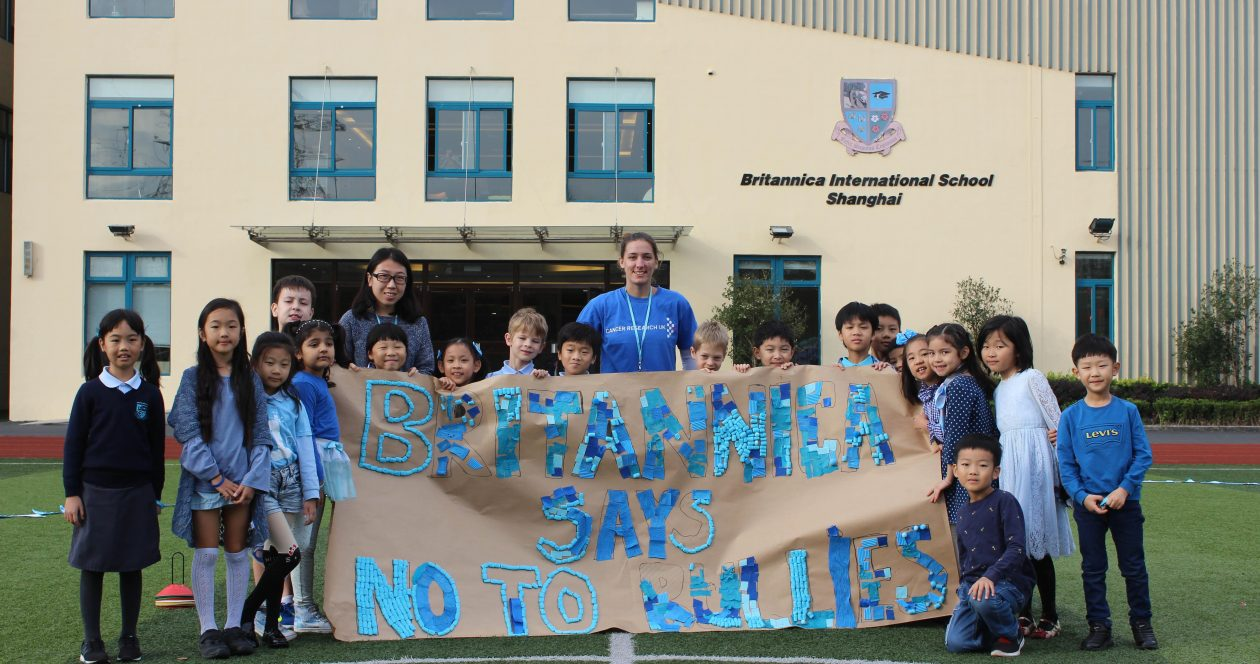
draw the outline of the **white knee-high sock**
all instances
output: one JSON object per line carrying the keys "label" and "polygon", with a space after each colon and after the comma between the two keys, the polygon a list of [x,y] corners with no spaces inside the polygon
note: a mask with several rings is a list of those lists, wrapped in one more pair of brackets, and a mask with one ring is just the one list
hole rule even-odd
{"label": "white knee-high sock", "polygon": [[217,629],[215,614],[215,576],[218,553],[218,548],[197,548],[194,552],[191,576],[194,598],[202,633],[208,630]]}
{"label": "white knee-high sock", "polygon": [[247,594],[247,588],[250,571],[250,551],[246,549],[235,553],[225,552],[225,557],[227,561],[226,578],[227,600],[227,614],[225,619],[224,628],[240,627],[241,614]]}

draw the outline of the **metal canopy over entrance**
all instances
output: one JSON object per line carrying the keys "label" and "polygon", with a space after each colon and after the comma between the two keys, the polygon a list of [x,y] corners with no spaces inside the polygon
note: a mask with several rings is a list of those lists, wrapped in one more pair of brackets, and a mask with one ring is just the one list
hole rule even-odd
{"label": "metal canopy over entrance", "polygon": [[675,244],[680,238],[691,234],[692,226],[517,226],[281,226],[268,225],[264,226],[234,226],[245,231],[251,240],[262,245],[273,243],[312,243],[321,246],[326,243],[411,244],[446,243],[485,243],[489,244],[522,243],[616,243],[627,233],[648,232],[660,243]]}

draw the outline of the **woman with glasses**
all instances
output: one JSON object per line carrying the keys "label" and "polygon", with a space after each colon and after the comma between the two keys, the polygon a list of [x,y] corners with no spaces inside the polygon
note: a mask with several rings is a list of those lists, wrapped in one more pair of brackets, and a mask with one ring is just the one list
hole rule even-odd
{"label": "woman with glasses", "polygon": [[404,369],[412,374],[419,373],[431,375],[436,367],[429,328],[426,320],[420,313],[419,303],[412,289],[412,276],[410,262],[404,253],[393,247],[383,247],[375,252],[368,264],[364,280],[349,309],[339,321],[345,332],[345,349],[353,361],[352,367],[366,367],[368,363],[367,337],[372,328],[381,323],[394,323],[406,330],[408,354]]}

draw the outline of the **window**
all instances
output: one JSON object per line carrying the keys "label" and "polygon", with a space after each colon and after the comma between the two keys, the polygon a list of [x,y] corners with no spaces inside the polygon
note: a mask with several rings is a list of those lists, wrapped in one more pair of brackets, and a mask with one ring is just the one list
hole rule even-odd
{"label": "window", "polygon": [[377,18],[377,0],[291,0],[291,19],[346,19],[373,20]]}
{"label": "window", "polygon": [[171,285],[170,253],[90,253],[85,254],[85,304],[84,343],[96,335],[98,325],[104,315],[114,309],[122,308],[135,310],[144,320],[146,333],[153,342],[163,375],[170,375],[171,303],[170,291]]}
{"label": "window", "polygon": [[0,106],[0,193],[12,194],[12,111],[7,108]]}
{"label": "window", "polygon": [[568,85],[568,109],[567,200],[594,202],[650,202],[654,201],[653,142],[654,82],[649,80],[569,80]]}
{"label": "window", "polygon": [[1095,170],[1109,171],[1114,170],[1114,101],[1113,90],[1114,78],[1109,75],[1076,75],[1076,171]]}
{"label": "window", "polygon": [[513,0],[428,0],[427,16],[429,20],[511,20],[513,16]]}
{"label": "window", "polygon": [[[735,261],[735,275],[737,279],[747,279],[757,283],[769,285],[777,295],[800,305],[805,314],[805,327],[797,344],[793,361],[797,364],[819,364],[821,358],[820,321],[820,259],[815,257],[743,256],[736,256]],[[776,316],[781,313],[776,306]]]}
{"label": "window", "polygon": [[1114,280],[1113,273],[1114,253],[1077,253],[1075,260],[1076,284],[1076,337],[1091,332],[1111,339],[1113,334],[1112,317],[1114,294]]}
{"label": "window", "polygon": [[87,197],[94,199],[172,199],[172,144],[173,78],[105,78],[95,77],[88,80],[89,89],[87,143]]}
{"label": "window", "polygon": [[432,79],[428,81],[427,164],[426,201],[511,201],[512,135],[512,106],[513,84],[512,80],[472,79]]}
{"label": "window", "polygon": [[376,79],[291,79],[290,200],[375,200],[375,157]]}
{"label": "window", "polygon": [[89,0],[89,18],[174,18],[174,0]]}
{"label": "window", "polygon": [[649,22],[655,20],[655,0],[569,0],[569,19],[573,21],[642,21]]}

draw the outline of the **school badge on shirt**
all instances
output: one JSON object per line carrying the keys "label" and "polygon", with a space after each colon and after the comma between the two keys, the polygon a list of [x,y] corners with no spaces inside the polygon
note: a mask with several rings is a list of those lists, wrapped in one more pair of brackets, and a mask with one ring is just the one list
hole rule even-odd
{"label": "school badge on shirt", "polygon": [[147,402],[137,402],[135,405],[135,413],[138,420],[145,421],[147,418],[148,410],[148,406]]}

